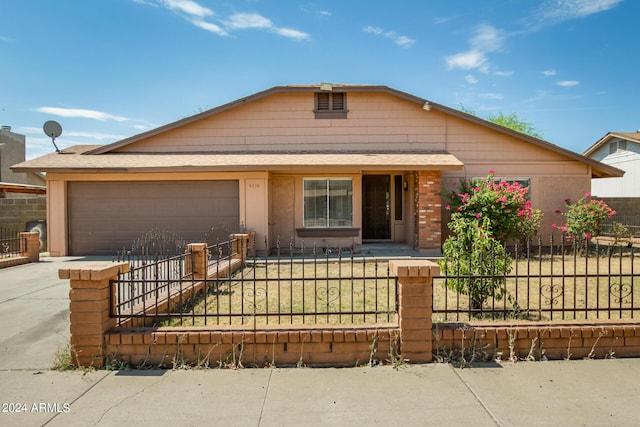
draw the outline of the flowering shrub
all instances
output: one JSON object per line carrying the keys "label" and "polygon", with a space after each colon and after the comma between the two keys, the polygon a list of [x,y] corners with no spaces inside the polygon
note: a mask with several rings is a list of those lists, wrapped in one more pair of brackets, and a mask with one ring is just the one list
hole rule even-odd
{"label": "flowering shrub", "polygon": [[517,236],[522,219],[531,217],[531,202],[527,199],[528,189],[523,187],[517,182],[512,183],[502,180],[497,182],[494,178],[495,171],[490,170],[486,178],[478,181],[461,180],[456,190],[449,194],[450,205],[446,207],[452,211],[452,219],[457,216],[471,220],[485,218],[489,219],[493,232],[492,237],[502,240]]}
{"label": "flowering shrub", "polygon": [[559,226],[552,224],[552,228],[558,228],[577,244],[582,245],[584,241],[601,234],[601,223],[617,213],[612,209],[602,200],[592,199],[590,194],[587,193],[573,204],[569,200],[565,200],[567,207],[567,211],[563,214],[566,219],[566,224]]}
{"label": "flowering shrub", "polygon": [[[440,266],[450,278],[445,282],[449,288],[463,294],[469,295],[473,308],[478,310],[491,295],[500,300],[503,296],[504,276],[511,271],[511,258],[506,254],[502,241],[510,237],[517,237],[528,232],[527,227],[523,227],[523,222],[530,219],[532,215],[531,203],[527,198],[528,189],[516,182],[510,183],[504,180],[496,181],[494,177],[495,171],[491,170],[485,179],[473,181],[461,180],[457,188],[449,195],[450,205],[446,207],[452,211],[449,227],[454,233],[443,244],[444,259],[439,262]],[[539,222],[531,221],[530,228],[539,226]]]}

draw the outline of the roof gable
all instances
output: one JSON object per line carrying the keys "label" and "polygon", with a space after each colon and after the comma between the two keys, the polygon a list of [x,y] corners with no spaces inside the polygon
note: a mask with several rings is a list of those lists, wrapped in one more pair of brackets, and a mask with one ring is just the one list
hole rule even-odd
{"label": "roof gable", "polygon": [[[542,140],[515,131],[466,113],[386,86],[323,84],[319,85],[303,85],[277,86],[111,144],[87,150],[81,155],[125,154],[148,154],[169,153],[192,154],[203,152],[231,153],[235,151],[246,153],[260,154],[264,149],[271,153],[330,152],[352,153],[363,152],[447,152],[448,148],[441,135],[447,126],[445,117],[454,117],[466,123],[480,126],[485,130],[506,136],[505,140],[516,140],[540,149],[589,165],[594,177],[622,176],[622,171]],[[286,133],[274,134],[270,142],[267,127],[259,128],[254,136],[250,134],[250,120],[235,128],[242,129],[242,135],[229,136],[219,132],[221,144],[212,143],[211,133],[216,131],[205,126],[224,118],[240,115],[244,111],[260,104],[277,104],[277,100],[296,98],[307,98],[296,113],[304,114],[310,125],[308,133],[301,135],[287,135],[288,130],[293,133],[297,115],[279,127]],[[313,119],[313,99],[311,95],[328,88],[334,92],[346,92],[349,121]],[[376,108],[363,102],[358,108],[351,109],[357,99],[365,100],[367,96],[385,100],[376,115],[370,109],[357,130],[352,124],[364,108]],[[395,120],[396,129],[402,129],[401,135],[396,132],[382,129],[376,137],[369,132],[370,128],[381,127],[380,122]],[[393,111],[386,110],[395,103],[401,106],[397,116],[389,118]],[[174,141],[160,147],[158,143],[174,134]],[[326,142],[336,135],[341,135],[332,146]],[[190,131],[192,138],[201,140],[188,142]],[[414,125],[414,133],[405,131]],[[440,134],[429,132],[439,128]]]}

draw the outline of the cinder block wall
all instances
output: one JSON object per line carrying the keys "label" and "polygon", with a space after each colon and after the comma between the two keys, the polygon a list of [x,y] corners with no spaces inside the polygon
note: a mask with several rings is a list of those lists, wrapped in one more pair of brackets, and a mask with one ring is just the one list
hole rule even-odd
{"label": "cinder block wall", "polygon": [[2,227],[16,230],[17,232],[26,231],[26,226],[28,222],[38,220],[46,220],[46,195],[31,195],[28,197],[16,197],[0,198],[0,227]]}

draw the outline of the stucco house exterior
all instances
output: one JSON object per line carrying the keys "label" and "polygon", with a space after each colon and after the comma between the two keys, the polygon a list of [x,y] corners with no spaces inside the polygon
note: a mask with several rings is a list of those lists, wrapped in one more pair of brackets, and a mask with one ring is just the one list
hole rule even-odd
{"label": "stucco house exterior", "polygon": [[640,163],[640,131],[635,132],[609,132],[585,151],[583,155],[599,162],[616,167],[624,171],[624,176],[607,179],[593,179],[592,184],[592,193],[600,197],[640,197]]}
{"label": "stucco house exterior", "polygon": [[424,250],[439,250],[446,229],[442,194],[460,178],[484,177],[491,168],[496,176],[519,180],[529,185],[532,205],[545,211],[547,230],[555,220],[553,212],[564,207],[564,199],[578,197],[590,190],[591,178],[620,177],[623,171],[541,140],[527,136],[445,106],[384,86],[326,84],[278,86],[105,146],[76,146],[13,166],[14,171],[46,171],[50,255],[113,253],[153,227],[169,230],[195,242],[212,228],[221,225],[229,231],[255,230],[257,249],[267,251],[280,241],[282,246],[354,247],[369,241],[402,242]]}

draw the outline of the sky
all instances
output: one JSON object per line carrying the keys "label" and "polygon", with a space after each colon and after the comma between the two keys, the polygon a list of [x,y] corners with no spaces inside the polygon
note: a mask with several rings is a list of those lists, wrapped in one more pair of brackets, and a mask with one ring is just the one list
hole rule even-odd
{"label": "sky", "polygon": [[608,132],[634,132],[640,128],[639,21],[640,0],[417,0],[413,1],[301,0],[0,0],[0,124],[26,136],[26,156],[28,160],[55,151],[41,127],[48,119],[58,121],[64,130],[55,142],[60,147],[111,143],[278,85],[333,83],[384,85],[457,109],[472,110],[479,116],[514,113],[533,126],[546,141],[581,154]]}

